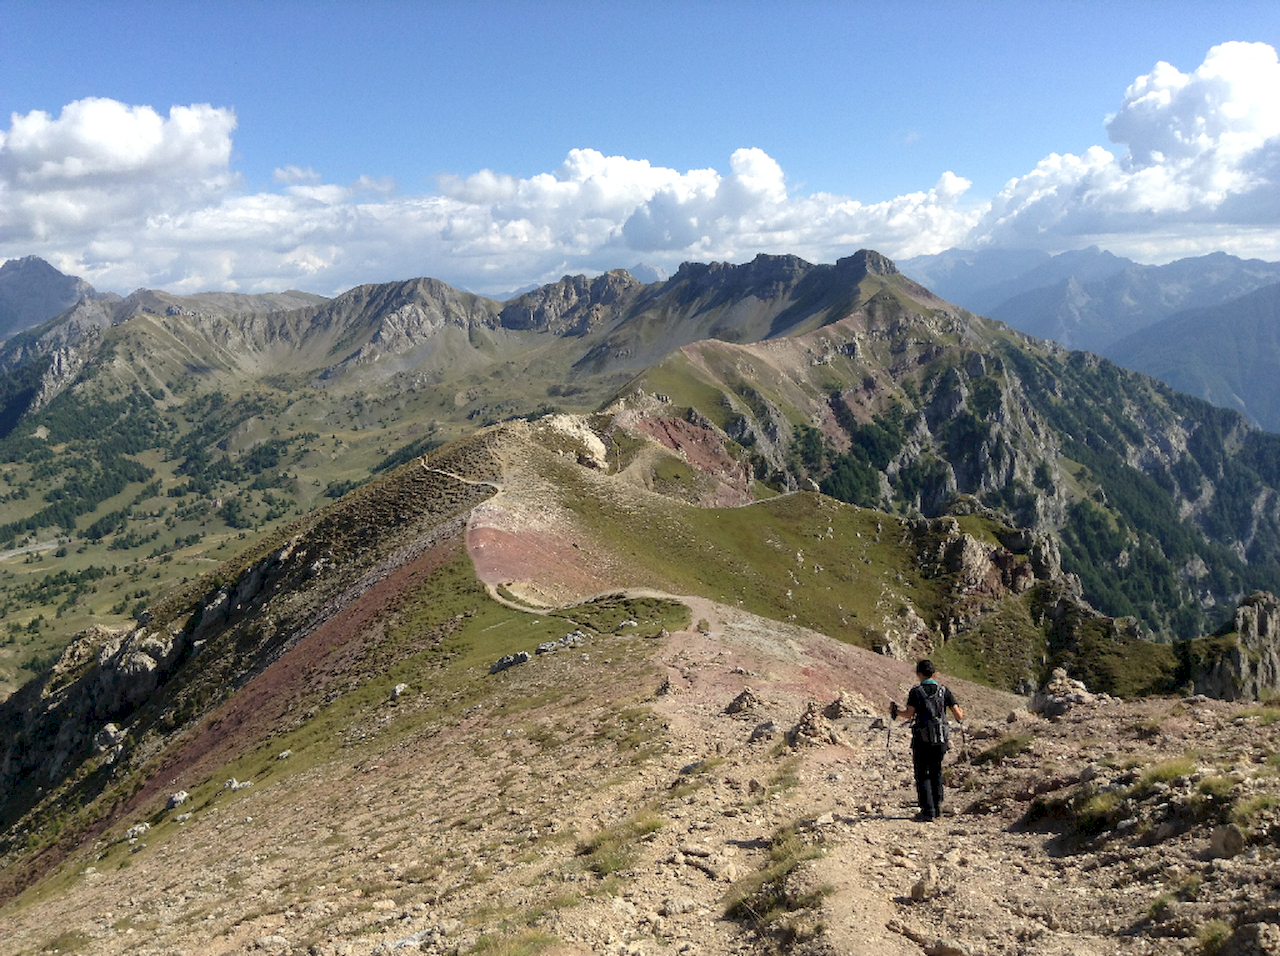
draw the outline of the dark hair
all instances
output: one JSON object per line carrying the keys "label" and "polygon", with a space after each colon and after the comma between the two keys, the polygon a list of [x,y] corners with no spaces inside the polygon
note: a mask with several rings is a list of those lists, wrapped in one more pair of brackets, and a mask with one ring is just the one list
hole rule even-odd
{"label": "dark hair", "polygon": [[916,667],[916,673],[921,676],[927,679],[933,677],[935,673],[935,667],[931,660],[924,659],[919,661]]}

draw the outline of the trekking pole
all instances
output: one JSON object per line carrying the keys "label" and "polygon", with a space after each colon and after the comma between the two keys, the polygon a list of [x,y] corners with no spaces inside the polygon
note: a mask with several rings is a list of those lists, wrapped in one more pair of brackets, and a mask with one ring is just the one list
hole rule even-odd
{"label": "trekking pole", "polygon": [[898,708],[895,700],[890,702],[890,721],[888,722],[886,736],[886,749],[890,749],[891,733],[898,714]]}

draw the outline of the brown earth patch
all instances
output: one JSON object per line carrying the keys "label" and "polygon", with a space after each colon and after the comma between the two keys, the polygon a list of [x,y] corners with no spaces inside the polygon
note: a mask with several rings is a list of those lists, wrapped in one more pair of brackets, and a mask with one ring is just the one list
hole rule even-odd
{"label": "brown earth patch", "polygon": [[575,601],[609,588],[609,579],[601,575],[599,565],[592,566],[592,549],[567,538],[563,533],[542,532],[527,529],[516,533],[495,527],[472,525],[466,532],[467,548],[479,579],[487,585],[504,586],[523,597],[541,604],[557,604]]}
{"label": "brown earth patch", "polygon": [[730,507],[751,502],[749,466],[737,461],[728,451],[722,438],[711,430],[694,424],[680,418],[637,416],[629,425],[682,457],[691,466],[716,478],[721,485],[715,496],[715,501],[706,503],[718,507]]}

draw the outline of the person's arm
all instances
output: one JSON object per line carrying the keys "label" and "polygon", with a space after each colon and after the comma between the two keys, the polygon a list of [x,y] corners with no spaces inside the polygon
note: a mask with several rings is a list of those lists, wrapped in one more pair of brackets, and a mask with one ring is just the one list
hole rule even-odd
{"label": "person's arm", "polygon": [[951,712],[958,722],[963,722],[964,716],[963,711],[949,688],[946,691],[945,705]]}
{"label": "person's arm", "polygon": [[916,690],[914,687],[908,694],[906,707],[898,708],[894,716],[908,721],[912,719],[917,711],[914,701],[916,700]]}

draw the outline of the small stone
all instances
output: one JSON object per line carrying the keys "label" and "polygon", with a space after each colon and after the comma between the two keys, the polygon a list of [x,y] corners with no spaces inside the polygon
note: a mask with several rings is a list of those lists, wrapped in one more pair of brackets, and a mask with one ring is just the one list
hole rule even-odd
{"label": "small stone", "polygon": [[940,938],[933,943],[924,947],[924,953],[928,956],[970,956],[969,950],[962,946],[952,941]]}
{"label": "small stone", "polygon": [[1210,850],[1212,856],[1218,858],[1232,858],[1243,852],[1246,841],[1244,833],[1237,824],[1226,824],[1215,827],[1211,835]]}
{"label": "small stone", "polygon": [[911,897],[913,901],[920,902],[933,897],[938,892],[938,872],[934,865],[930,864],[922,877],[912,886]]}
{"label": "small stone", "polygon": [[688,897],[670,897],[665,899],[659,911],[660,915],[669,917],[695,911],[700,908],[698,902]]}

